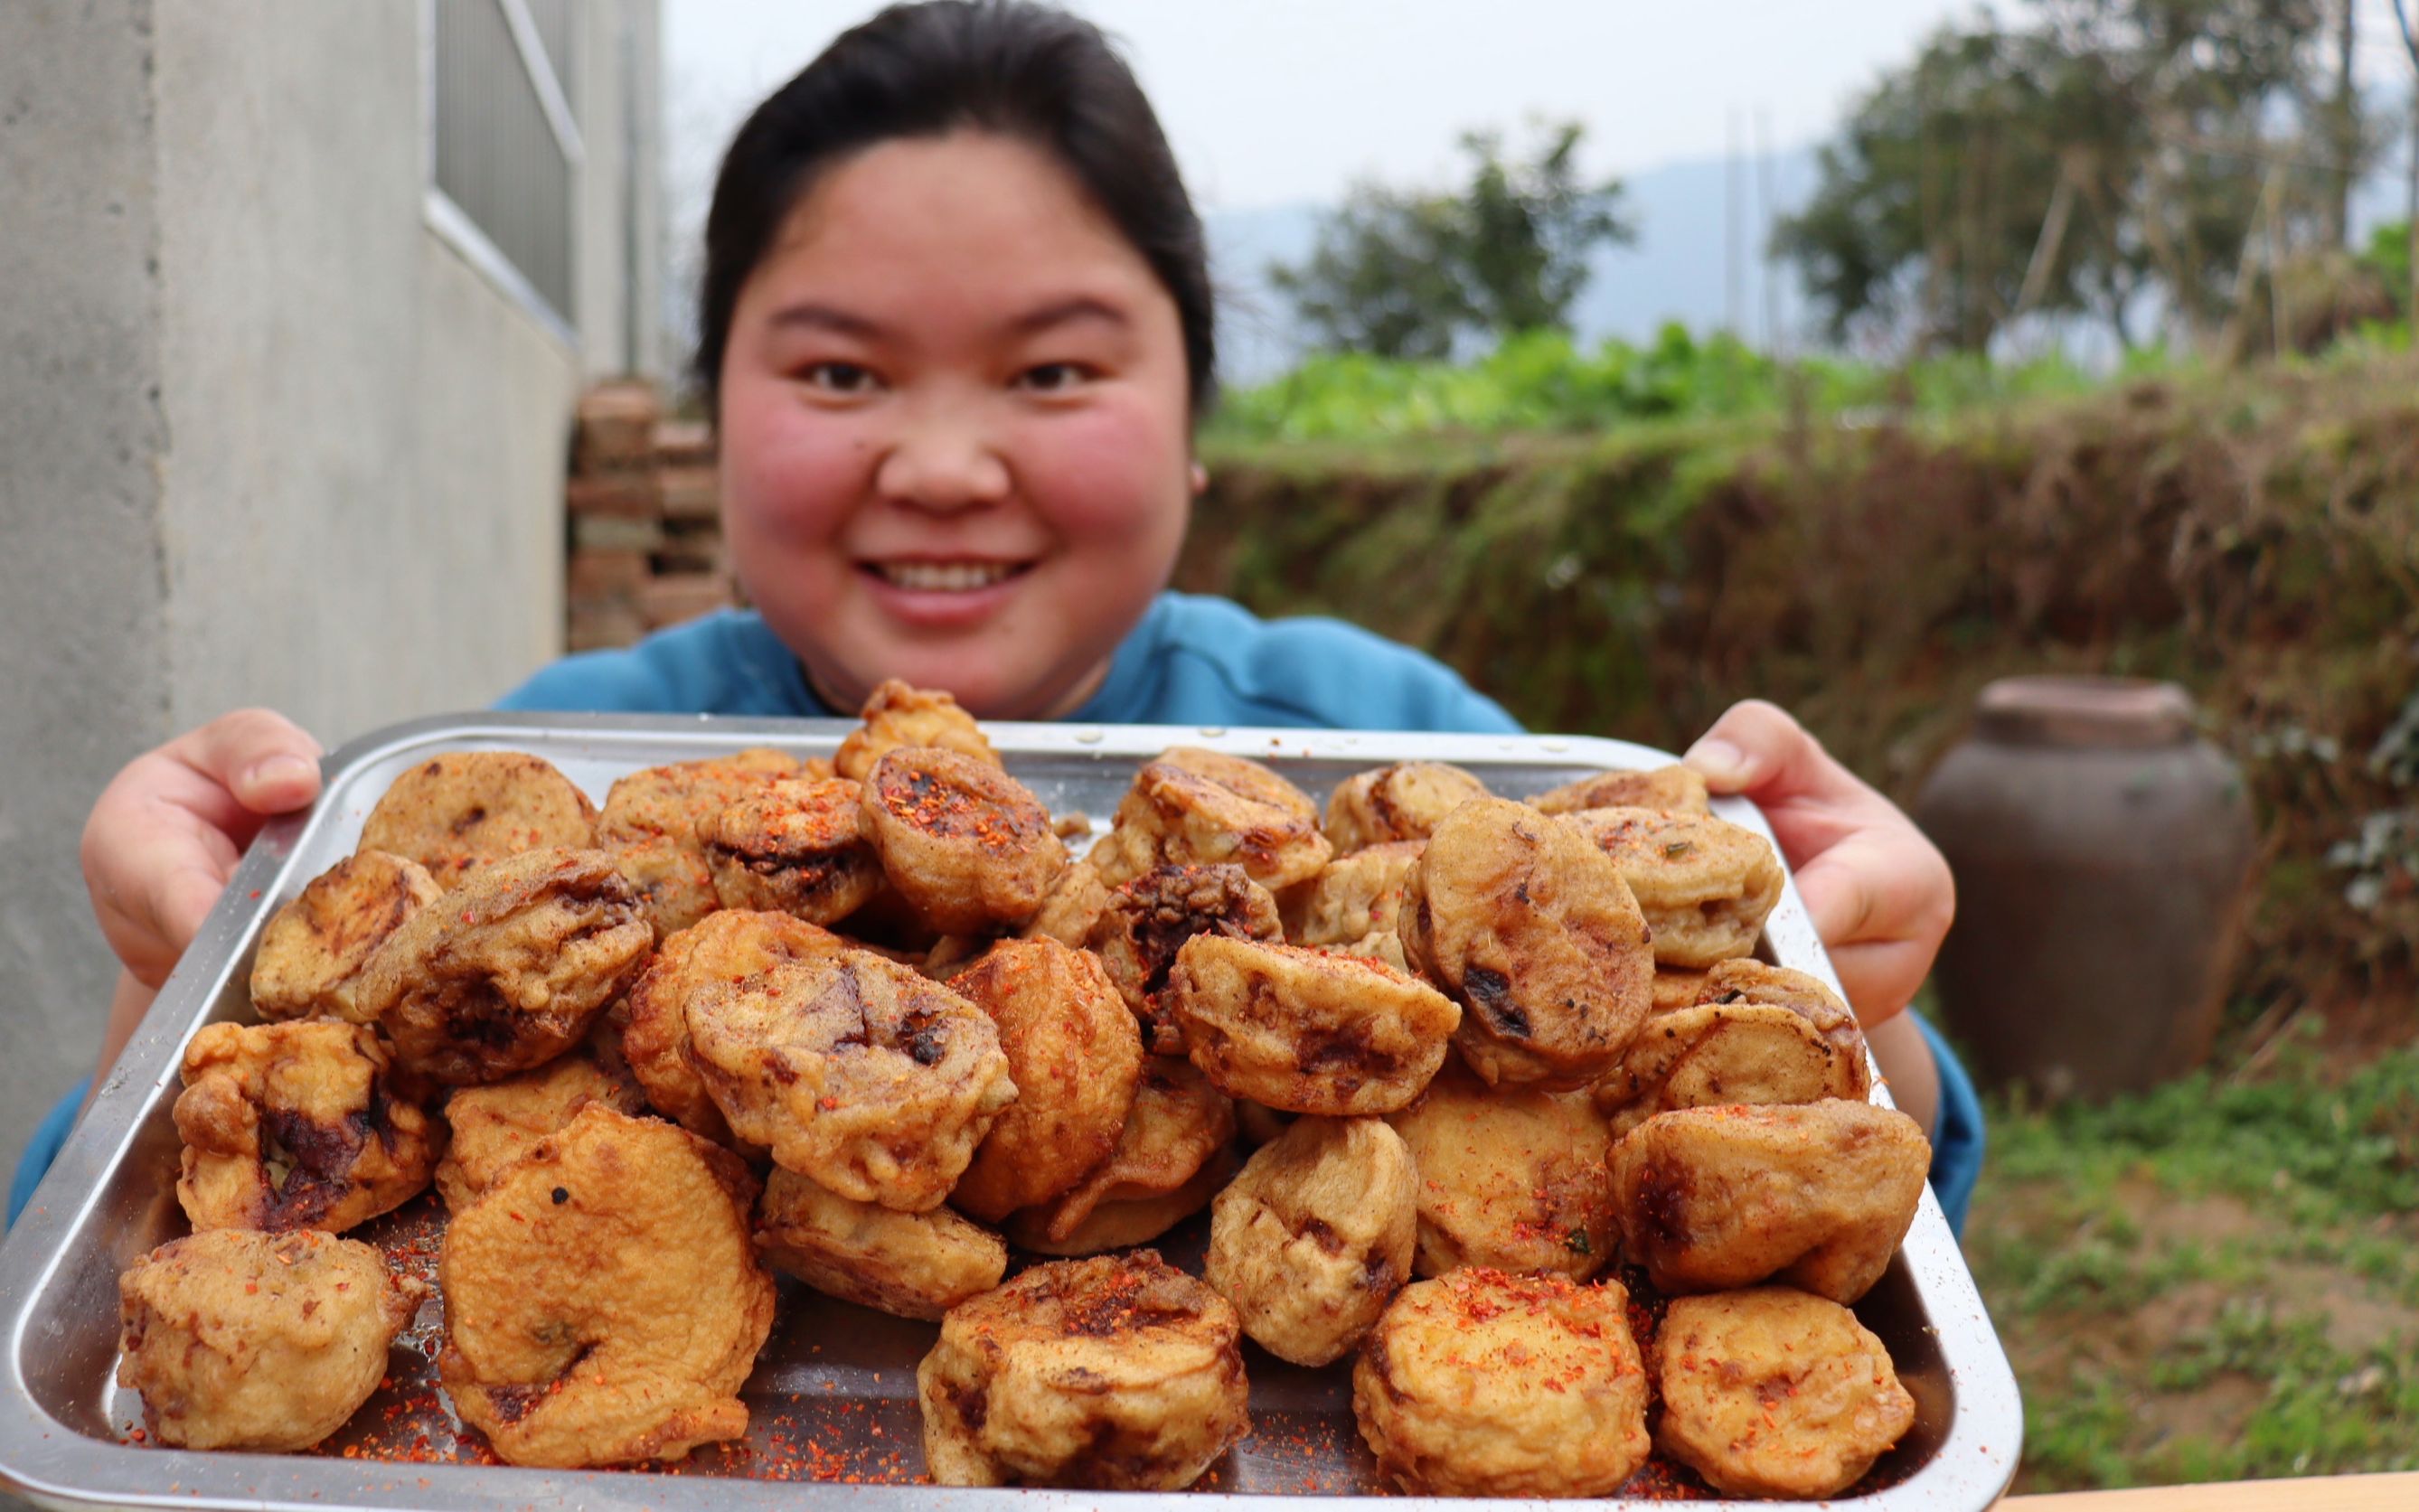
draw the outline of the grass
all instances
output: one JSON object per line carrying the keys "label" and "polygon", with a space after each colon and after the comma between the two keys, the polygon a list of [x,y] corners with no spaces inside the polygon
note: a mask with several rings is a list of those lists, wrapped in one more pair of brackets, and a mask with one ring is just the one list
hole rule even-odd
{"label": "grass", "polygon": [[2003,1099],[1992,1110],[1992,1153],[1976,1201],[1967,1251],[2024,1387],[2028,1425],[2020,1489],[2043,1490],[2419,1468],[2419,1044],[2368,1053],[2346,1069],[2302,1035],[2257,1074],[2202,1074],[2101,1107],[2045,1108]]}

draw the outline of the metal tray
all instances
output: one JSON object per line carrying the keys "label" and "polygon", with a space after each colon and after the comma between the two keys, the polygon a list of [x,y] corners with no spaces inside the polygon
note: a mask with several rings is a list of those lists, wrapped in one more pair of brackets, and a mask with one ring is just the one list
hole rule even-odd
{"label": "metal tray", "polygon": [[[924,1486],[913,1371],[935,1331],[820,1297],[785,1279],[776,1328],[746,1388],[752,1426],[745,1444],[702,1450],[673,1471],[556,1473],[499,1465],[471,1434],[465,1443],[433,1381],[440,1304],[434,1295],[393,1352],[388,1381],[336,1439],[307,1456],[210,1454],[142,1445],[140,1400],[116,1386],[118,1273],[186,1227],[172,1194],[179,1147],[170,1118],[183,1045],[206,1023],[251,1018],[245,987],[256,937],[271,912],[355,845],[365,813],[404,768],[443,749],[521,748],[544,754],[598,800],[624,771],[770,743],[802,755],[828,753],[854,724],[833,721],[485,714],[414,721],[364,737],[328,758],[326,793],[309,813],[274,822],[260,836],[0,1253],[0,1483],[45,1506],[328,1508],[772,1507],[800,1497],[861,1510],[988,1505],[1034,1512],[1099,1505],[1095,1493],[947,1489]],[[1874,1509],[1988,1507],[2012,1477],[2022,1437],[2017,1385],[1940,1210],[1928,1188],[1909,1236],[1857,1315],[1884,1340],[1918,1408],[1914,1429],[1845,1501]],[[1055,811],[1084,810],[1102,827],[1138,764],[1172,744],[1198,745],[1264,760],[1319,797],[1346,776],[1386,761],[1432,758],[1469,766],[1504,796],[1527,796],[1592,770],[1658,765],[1672,758],[1642,747],[1586,738],[1002,724],[987,727],[1011,769]],[[1245,1344],[1255,1432],[1201,1483],[1205,1491],[1337,1504],[1382,1491],[1348,1411],[1348,1371],[1287,1365]],[[358,1231],[405,1267],[433,1269],[439,1226],[430,1196]],[[1764,954],[1838,984],[1793,885],[1766,922]],[[1205,1225],[1197,1218],[1160,1246],[1196,1271]],[[1768,835],[1762,815],[1745,801],[1719,800],[1718,813]],[[1655,1504],[1687,1493],[1693,1482],[1669,1479],[1644,1489]]]}

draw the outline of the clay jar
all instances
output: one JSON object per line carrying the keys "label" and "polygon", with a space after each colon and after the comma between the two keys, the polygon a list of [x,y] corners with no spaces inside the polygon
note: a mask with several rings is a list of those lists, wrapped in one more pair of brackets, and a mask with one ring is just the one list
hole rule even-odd
{"label": "clay jar", "polygon": [[2180,1075],[2208,1057],[2238,944],[2255,838],[2242,779],[2231,762],[2194,734],[2190,699],[2175,685],[2116,679],[2027,676],[1994,682],[1980,694],[1973,733],[1946,757],[1922,790],[1914,817],[1946,856],[1957,879],[1958,915],[1935,970],[1946,1019],[1987,1082],[2021,1081],[2052,1097],[2101,1098]]}

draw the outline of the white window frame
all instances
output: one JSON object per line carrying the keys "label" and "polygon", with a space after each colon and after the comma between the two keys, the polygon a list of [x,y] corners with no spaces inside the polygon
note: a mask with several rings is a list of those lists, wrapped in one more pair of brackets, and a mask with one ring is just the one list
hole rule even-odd
{"label": "white window frame", "polygon": [[[443,4],[493,4],[500,8],[525,72],[571,177],[567,234],[576,266],[585,152],[579,126],[523,0],[422,0],[420,12],[423,109],[423,224],[556,339],[577,352],[580,344],[573,311],[558,311],[477,224],[472,217],[437,185],[437,6]],[[574,8],[573,53],[578,51],[578,8]]]}

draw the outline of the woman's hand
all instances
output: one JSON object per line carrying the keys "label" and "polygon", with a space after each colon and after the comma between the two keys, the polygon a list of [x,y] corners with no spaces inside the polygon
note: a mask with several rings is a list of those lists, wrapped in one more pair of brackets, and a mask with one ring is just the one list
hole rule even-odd
{"label": "woman's hand", "polygon": [[306,807],[320,791],[319,744],[278,713],[253,708],[226,715],[133,761],[119,772],[96,803],[84,832],[81,857],[95,913],[113,950],[137,983],[154,990],[165,980],[226,884],[241,854],[267,817]]}
{"label": "woman's hand", "polygon": [[1716,794],[1744,795],[1762,807],[1855,1011],[1869,1032],[1904,1010],[1926,977],[1954,915],[1953,877],[1939,852],[1895,806],[1833,759],[1790,715],[1769,702],[1749,700],[1731,707],[1683,758]]}

